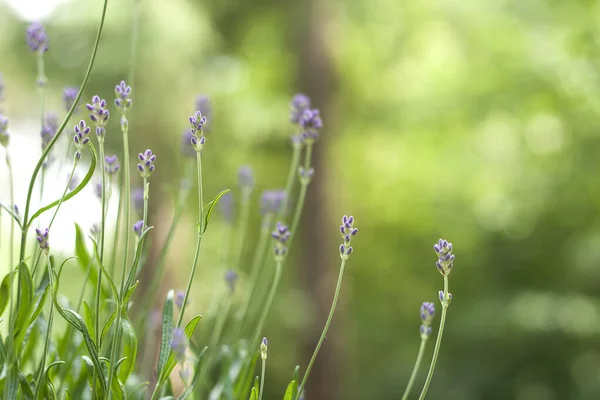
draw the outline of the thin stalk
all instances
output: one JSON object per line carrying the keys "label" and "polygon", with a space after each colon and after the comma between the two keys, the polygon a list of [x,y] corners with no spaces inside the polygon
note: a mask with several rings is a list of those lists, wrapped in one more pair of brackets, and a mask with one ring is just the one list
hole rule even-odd
{"label": "thin stalk", "polygon": [[199,202],[199,229],[194,259],[183,302],[181,312],[178,319],[177,327],[181,326],[193,280],[196,270],[198,262],[204,227],[203,208],[204,210],[202,179],[202,164],[201,151],[197,151],[197,171]]}
{"label": "thin stalk", "polygon": [[277,214],[277,220],[282,219],[287,210],[287,207],[289,203],[289,197],[291,193],[295,179],[297,176],[299,163],[300,161],[302,147],[294,144],[292,159],[286,182],[285,191],[285,196],[282,202],[281,207]]}
{"label": "thin stalk", "polygon": [[441,345],[445,322],[447,313],[448,304],[448,277],[444,275],[444,290],[445,300],[442,304],[442,312],[437,336],[433,354],[432,359],[428,373],[423,388],[419,397],[419,400],[424,400],[426,395],[432,379],[434,372]]}
{"label": "thin stalk", "polygon": [[120,292],[122,297],[124,294],[126,289],[124,288],[125,284],[129,249],[129,243],[131,227],[131,192],[130,169],[129,140],[128,137],[128,122],[124,114],[121,118],[121,126],[123,137],[124,176],[125,190],[125,197],[124,201],[125,207],[125,229],[124,252]]}
{"label": "thin stalk", "polygon": [[342,259],[337,283],[333,300],[330,312],[320,338],[315,349],[305,372],[304,376],[300,385],[295,399],[297,400],[301,394],[309,377],[310,373],[319,351],[325,339],[326,335],[331,323],[335,311],[342,282],[345,266],[345,261],[346,260]]}
{"label": "thin stalk", "polygon": [[257,326],[254,334],[250,343],[255,343],[258,339],[267,317],[269,310],[271,306],[282,276],[283,260],[280,259],[276,260],[275,274],[271,288],[268,296],[267,301],[263,309]]}
{"label": "thin stalk", "polygon": [[[105,230],[106,208],[106,176],[104,154],[104,139],[99,137],[100,165],[102,176],[102,200],[101,221],[100,244],[100,262],[103,266]],[[95,308],[95,336],[99,341],[100,335],[100,307],[102,283],[102,268],[98,268],[98,275],[96,291]]]}
{"label": "thin stalk", "polygon": [[[38,392],[41,385],[40,384],[42,381],[42,377],[44,373],[46,356],[48,355],[49,346],[51,338],[51,334],[53,321],[54,303],[53,301],[50,301],[50,308],[47,327],[46,336],[45,334],[44,350],[42,354],[38,373],[36,382],[37,382],[33,398],[36,399],[38,396]],[[54,287],[53,278],[53,274],[51,264],[49,258],[47,254],[47,265],[48,273],[50,281],[50,287],[53,288]]]}
{"label": "thin stalk", "polygon": [[[295,237],[302,212],[307,192],[308,182],[301,180],[301,184],[298,205],[297,203],[291,226],[291,232],[290,237],[288,241],[288,247],[290,247],[294,237]],[[309,169],[311,164],[312,150],[312,145],[310,144],[306,146],[304,165],[305,170]]]}
{"label": "thin stalk", "polygon": [[427,342],[428,336],[422,336],[420,345],[416,361],[406,388],[401,400],[406,400],[410,393],[418,372],[422,359]]}
{"label": "thin stalk", "polygon": [[[5,157],[9,175],[10,201],[14,211],[14,178],[11,159],[7,148]],[[9,320],[9,338],[14,338],[13,331],[13,317],[16,317],[16,311],[13,315],[13,298],[12,293],[13,275],[9,280],[9,289],[8,287],[10,317]],[[10,273],[12,273],[14,268],[14,244],[15,224],[15,220],[11,217],[11,222],[9,244]],[[7,342],[12,343],[12,339]],[[12,349],[11,345],[8,350]]]}
{"label": "thin stalk", "polygon": [[266,360],[264,357],[260,357],[262,358],[261,378],[260,385],[260,389],[259,400],[262,400],[263,395],[264,391],[264,383],[266,368]]}
{"label": "thin stalk", "polygon": [[124,174],[121,174],[119,180],[119,196],[117,204],[117,210],[116,225],[113,238],[113,242],[110,263],[109,268],[109,272],[112,279],[115,279],[116,257],[118,251],[119,239],[121,231],[121,218],[123,206],[123,199],[124,197],[121,190],[124,178]]}
{"label": "thin stalk", "polygon": [[239,235],[237,239],[237,244],[238,246],[236,255],[235,260],[233,264],[234,268],[240,268],[240,263],[243,253],[244,244],[248,226],[249,215],[250,205],[250,197],[252,189],[251,187],[244,186],[242,189],[242,201],[238,232],[239,230]]}
{"label": "thin stalk", "polygon": [[[213,330],[211,338],[209,342],[209,349],[213,350],[218,343],[221,336],[222,331],[230,311],[232,300],[231,298],[233,294],[232,293],[225,299],[225,306],[223,311],[219,313],[214,330]],[[210,363],[207,365],[211,365]]]}

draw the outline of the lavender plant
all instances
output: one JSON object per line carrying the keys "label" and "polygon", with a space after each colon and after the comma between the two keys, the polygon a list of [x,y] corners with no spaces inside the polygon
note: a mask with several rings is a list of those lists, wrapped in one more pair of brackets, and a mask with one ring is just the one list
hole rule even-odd
{"label": "lavender plant", "polygon": [[[122,154],[105,155],[104,144],[111,112],[109,102],[94,95],[86,106],[90,115],[73,125],[73,139],[63,150],[73,161],[61,197],[33,212],[32,194],[39,174],[43,192],[44,170],[70,119],[77,111],[91,73],[102,34],[107,5],[105,0],[96,39],[86,73],[79,88],[68,87],[61,95],[68,111],[60,125],[56,116],[45,113],[45,89],[44,54],[50,49],[44,26],[36,22],[27,27],[26,42],[37,57],[41,115],[40,125],[42,152],[30,179],[23,215],[16,206],[9,143],[8,118],[0,113],[0,144],[5,148],[11,204],[1,204],[3,213],[11,219],[8,248],[10,268],[0,285],[0,319],[8,308],[8,335],[0,338],[0,391],[5,399],[90,399],[174,399],[174,381],[184,385],[177,398],[246,398],[262,400],[264,396],[268,342],[265,336],[259,341],[284,274],[290,248],[298,230],[309,185],[315,175],[311,154],[324,126],[318,109],[311,108],[310,98],[300,93],[291,99],[289,120],[292,126],[290,167],[284,189],[264,191],[260,197],[261,225],[257,235],[248,235],[248,221],[253,208],[254,173],[249,165],[239,168],[237,191],[223,190],[205,205],[202,163],[203,150],[213,151],[205,135],[212,124],[213,111],[208,96],[197,97],[194,114],[188,118],[189,128],[184,132],[182,153],[187,159],[187,170],[182,178],[166,240],[160,248],[155,271],[135,310],[131,307],[147,257],[146,239],[153,229],[148,218],[151,179],[156,167],[162,168],[158,157],[150,148],[138,154],[137,170],[143,186],[131,192],[129,126],[135,91],[123,80],[115,86],[114,110],[119,114],[123,145]],[[194,173],[198,197],[195,247],[185,291],[168,290],[159,322],[146,309],[162,280],[174,233],[183,214]],[[215,295],[214,312],[209,308],[203,333],[194,334],[203,315],[187,316],[185,311],[191,304],[192,284],[202,269],[200,258],[202,243],[217,204],[228,225],[222,244],[223,289]],[[82,228],[77,224],[74,256],[58,261],[60,254],[51,247],[52,227],[63,203],[77,196],[91,181],[102,208],[87,240]],[[301,378],[298,365],[283,395],[284,400],[301,400],[310,375],[333,320],[347,263],[353,252],[353,242],[358,233],[353,216],[343,216],[339,230],[342,240],[337,251],[340,258],[339,272],[330,311],[315,350]],[[452,244],[442,239],[433,247],[438,257],[437,268],[444,277],[444,290],[439,292],[442,312],[431,364],[419,399],[424,399],[433,376],[452,294],[448,291],[448,278],[454,263]],[[421,345],[403,399],[411,394],[431,331],[436,307],[425,301],[420,310]],[[75,261],[86,274],[75,305],[61,295],[60,288],[64,266]],[[109,198],[119,195],[115,229],[109,232],[107,221]],[[155,365],[145,356],[138,360],[143,344],[159,348]],[[249,237],[257,236],[251,263],[245,263],[243,253]],[[157,344],[143,335],[146,328],[160,325],[160,340]],[[131,47],[136,47],[139,12],[135,9]],[[13,240],[18,227],[21,236],[18,260],[13,253]],[[37,218],[48,211],[53,211],[49,224],[42,228]],[[76,171],[89,160],[88,170],[82,179]],[[34,223],[36,247],[27,249]],[[96,134],[98,151],[90,138],[93,127]],[[66,328],[54,323],[57,316],[65,320]],[[131,202],[139,221],[132,223]],[[134,82],[133,61],[127,82]],[[297,198],[291,199],[295,186],[299,187]],[[254,374],[260,357],[260,376]],[[238,289],[241,279],[245,281],[243,291]],[[95,285],[95,290],[88,292],[88,284]],[[118,243],[123,243],[122,252],[117,252]],[[239,291],[240,302],[232,301]],[[179,363],[179,374],[173,373]]]}

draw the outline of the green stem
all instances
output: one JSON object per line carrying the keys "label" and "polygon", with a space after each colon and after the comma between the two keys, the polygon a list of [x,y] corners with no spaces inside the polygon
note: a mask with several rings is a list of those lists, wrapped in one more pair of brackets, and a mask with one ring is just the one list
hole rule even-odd
{"label": "green stem", "polygon": [[240,263],[243,253],[244,244],[248,226],[249,215],[250,205],[250,197],[252,189],[251,187],[246,187],[246,186],[242,188],[242,193],[241,212],[238,231],[239,231],[239,236],[237,239],[237,252],[234,264],[233,265],[234,268],[240,268]]}
{"label": "green stem", "polygon": [[288,173],[285,189],[285,196],[282,202],[280,209],[277,214],[277,220],[281,220],[286,212],[289,201],[289,197],[291,194],[292,188],[298,173],[298,168],[300,160],[302,147],[294,144],[292,159]]}
{"label": "green stem", "polygon": [[433,376],[442,340],[448,305],[449,305],[448,298],[448,277],[444,275],[444,290],[445,300],[442,304],[442,311],[440,323],[435,345],[431,363],[423,388],[419,397],[419,400],[424,400]]}
{"label": "green stem", "polygon": [[114,232],[112,249],[110,262],[109,267],[109,271],[110,275],[113,280],[115,279],[116,257],[118,251],[119,239],[121,231],[121,219],[124,197],[122,194],[121,189],[123,185],[124,175],[125,174],[121,174],[119,180],[119,194],[117,204],[117,209],[116,224]]}
{"label": "green stem", "polygon": [[406,388],[401,400],[406,400],[409,395],[417,375],[422,359],[426,345],[428,337],[423,335],[421,341],[416,361]]}
{"label": "green stem", "polygon": [[327,319],[326,323],[316,347],[314,352],[310,360],[303,378],[297,392],[296,399],[297,400],[301,394],[309,377],[310,373],[319,351],[325,339],[326,335],[331,323],[335,311],[342,282],[345,266],[345,261],[346,260],[342,259],[339,275],[332,304],[329,315]]}
{"label": "green stem", "polygon": [[178,319],[177,327],[181,326],[193,280],[196,270],[198,262],[204,227],[203,209],[204,209],[203,197],[202,174],[202,162],[201,151],[197,151],[197,175],[198,183],[199,205],[199,229],[194,259],[183,302],[181,312]]}
{"label": "green stem", "polygon": [[[50,308],[47,327],[46,336],[45,334],[44,350],[42,354],[38,373],[36,382],[37,382],[33,398],[36,399],[38,396],[38,392],[40,388],[45,367],[45,361],[48,354],[49,346],[51,339],[51,333],[53,321],[54,302],[50,300]],[[54,286],[53,281],[53,274],[51,265],[49,257],[47,255],[47,266],[51,289],[52,291]]]}
{"label": "green stem", "polygon": [[262,400],[263,395],[264,391],[264,383],[266,368],[266,359],[262,357],[261,379],[260,384],[260,389],[259,400]]}
{"label": "green stem", "polygon": [[255,343],[258,339],[263,328],[267,316],[271,306],[282,276],[283,260],[277,258],[276,262],[275,273],[272,285],[268,296],[267,301],[263,309],[257,326],[254,334],[250,343]]}
{"label": "green stem", "polygon": [[[294,236],[295,237],[302,212],[307,192],[308,182],[301,180],[301,185],[298,204],[297,203],[291,227],[291,233],[287,245],[290,249]],[[305,170],[309,170],[311,163],[312,149],[312,145],[306,145],[306,151],[305,155],[304,166]]]}
{"label": "green stem", "polygon": [[[9,318],[9,334],[8,338],[14,338],[14,323],[13,319],[16,318],[16,309],[13,314],[13,303],[12,288],[14,275],[9,280],[9,286],[8,290],[10,315]],[[6,150],[5,158],[9,174],[9,180],[10,198],[11,206],[14,211],[14,179],[11,159],[7,148]],[[11,216],[11,223],[9,245],[10,246],[9,251],[10,266],[9,273],[12,273],[14,268],[14,246],[15,220]],[[13,347],[12,344],[12,340],[6,340],[9,344],[9,350],[8,357],[10,361],[12,356],[11,352]]]}
{"label": "green stem", "polygon": [[[99,137],[100,165],[102,176],[102,200],[101,221],[100,244],[100,258],[99,262],[103,265],[103,264],[105,229],[106,209],[106,176],[104,154],[104,139]],[[100,308],[102,284],[102,277],[103,273],[102,268],[98,268],[98,275],[96,291],[95,308],[95,334],[96,340],[100,340]]]}
{"label": "green stem", "polygon": [[128,137],[128,122],[124,114],[121,118],[121,126],[123,137],[124,176],[125,190],[125,197],[124,201],[125,207],[125,229],[124,252],[121,284],[120,291],[121,297],[123,297],[126,289],[125,288],[126,275],[128,260],[129,246],[131,226],[131,192],[130,169],[129,140]]}

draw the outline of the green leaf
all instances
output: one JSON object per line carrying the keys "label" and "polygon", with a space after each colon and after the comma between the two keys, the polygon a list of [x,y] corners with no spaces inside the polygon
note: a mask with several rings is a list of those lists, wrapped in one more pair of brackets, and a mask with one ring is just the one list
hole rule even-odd
{"label": "green leaf", "polygon": [[34,394],[29,383],[27,379],[23,373],[19,372],[18,376],[19,382],[24,399],[29,400],[34,400]]}
{"label": "green leaf", "polygon": [[162,324],[162,330],[161,343],[158,362],[158,372],[160,377],[163,377],[163,372],[171,351],[171,346],[174,327],[173,316],[174,290],[169,290],[163,307]]}
{"label": "green leaf", "polygon": [[0,202],[0,208],[2,208],[7,211],[12,218],[16,221],[22,231],[22,226],[21,222],[16,214],[15,214],[13,209]]}
{"label": "green leaf", "polygon": [[296,394],[298,389],[296,380],[292,380],[289,384],[284,395],[284,396],[283,400],[294,400],[295,395]]}
{"label": "green leaf", "polygon": [[[171,353],[168,358],[165,367],[164,371],[158,375],[162,378],[158,382],[163,382],[167,380],[171,373],[177,363],[176,358],[175,360],[175,355]],[[184,332],[188,340],[189,341],[193,335],[196,328],[202,317],[201,315],[197,315],[185,326]],[[169,344],[170,347],[170,341]]]}
{"label": "green leaf", "polygon": [[118,372],[118,377],[122,382],[126,382],[134,368],[137,354],[137,349],[138,341],[133,327],[126,315],[121,319],[122,327],[122,337],[121,337],[123,348],[123,355],[127,358],[122,363],[122,365]]}
{"label": "green leaf", "polygon": [[76,188],[65,195],[64,198],[59,199],[41,208],[34,214],[32,216],[29,221],[25,221],[26,228],[29,228],[32,222],[44,212],[56,206],[61,202],[65,202],[73,197],[81,191],[88,183],[91,179],[94,173],[97,161],[97,158],[95,148],[90,141],[88,148],[92,156],[92,160],[90,166],[86,175],[79,185]]}
{"label": "green leaf", "polygon": [[249,400],[258,400],[258,392],[256,388],[257,387],[252,387],[252,388]]}
{"label": "green leaf", "polygon": [[95,343],[96,339],[95,337],[94,320],[94,315],[88,303],[87,303],[84,299],[82,303],[83,307],[83,320],[89,332],[91,332],[91,338]]}
{"label": "green leaf", "polygon": [[16,270],[9,273],[4,277],[0,286],[0,316],[2,315],[8,305],[10,300],[9,295],[9,288],[11,285],[11,280],[13,276],[16,272]]}
{"label": "green leaf", "polygon": [[127,279],[125,287],[130,288],[139,271],[138,270],[139,264],[141,257],[145,237],[148,233],[154,227],[148,227],[142,234],[139,239],[137,244],[133,262]]}
{"label": "green leaf", "polygon": [[241,377],[236,384],[236,393],[240,393],[240,396],[248,392],[252,384],[252,380],[253,372],[254,371],[259,357],[260,352],[258,349],[254,352],[254,356],[250,359],[248,364],[245,370],[241,375]]}
{"label": "green leaf", "polygon": [[29,318],[33,304],[33,281],[29,269],[25,263],[21,262],[19,266],[19,279],[21,286],[20,304],[16,316],[14,329],[15,347],[19,346],[25,334],[28,324]]}
{"label": "green leaf", "polygon": [[56,397],[56,392],[54,386],[52,382],[51,371],[53,368],[59,366],[57,365],[65,364],[65,362],[60,360],[52,363],[47,367],[45,374],[45,384],[47,385],[50,392],[50,396],[55,399]]}
{"label": "green leaf", "polygon": [[[295,366],[292,376],[292,381],[299,382],[299,374],[300,366],[298,365]],[[297,396],[298,386],[296,383],[295,389],[293,393],[293,398],[294,400]]]}
{"label": "green leaf", "polygon": [[[94,387],[94,380],[96,377],[94,364],[91,359],[87,356],[81,356],[82,359],[86,367],[87,373],[88,383],[90,388]],[[101,385],[96,385],[96,398],[100,399],[104,399],[104,392]],[[95,380],[98,382],[98,379]]]}
{"label": "green leaf", "polygon": [[124,297],[123,301],[123,305],[124,305],[126,309],[131,297],[133,294],[139,283],[139,280],[138,280],[128,289]]}
{"label": "green leaf", "polygon": [[118,307],[113,310],[108,319],[105,323],[102,330],[99,344],[99,348],[102,348],[102,344],[105,343],[105,337],[106,335],[109,331],[113,323],[116,318],[118,310]]}
{"label": "green leaf", "polygon": [[[94,287],[98,279],[98,270],[94,261],[90,255],[87,248],[85,235],[79,225],[75,223],[76,233],[76,238],[75,247],[76,255],[83,272],[89,276],[88,282]],[[106,286],[106,282],[103,280],[102,289],[102,294],[104,298],[110,298],[110,289]],[[87,274],[89,267],[91,270],[89,274]]]}
{"label": "green leaf", "polygon": [[202,235],[206,231],[210,217],[214,209],[221,197],[225,194],[230,191],[230,189],[226,189],[219,193],[211,202],[207,204],[203,211],[204,223],[203,231],[201,233]]}

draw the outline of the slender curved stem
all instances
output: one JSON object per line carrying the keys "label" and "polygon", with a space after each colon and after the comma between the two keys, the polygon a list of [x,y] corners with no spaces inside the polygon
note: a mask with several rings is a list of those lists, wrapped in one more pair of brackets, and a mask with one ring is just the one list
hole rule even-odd
{"label": "slender curved stem", "polygon": [[197,151],[197,177],[198,183],[199,205],[199,212],[198,235],[194,259],[183,302],[180,314],[178,320],[177,327],[181,326],[193,280],[196,270],[198,262],[204,227],[204,221],[203,212],[204,206],[203,199],[202,176],[202,160],[201,151]]}
{"label": "slender curved stem", "polygon": [[116,278],[115,274],[116,262],[116,256],[118,252],[119,239],[121,231],[121,218],[123,205],[123,201],[124,197],[120,189],[122,188],[124,178],[124,174],[121,174],[119,180],[119,188],[117,206],[117,211],[116,224],[114,232],[112,249],[110,262],[109,267],[109,273],[112,279]]}
{"label": "slender curved stem", "polygon": [[401,400],[406,400],[409,395],[417,375],[422,359],[426,345],[428,337],[426,336],[422,336],[420,345],[416,361],[414,366],[408,383],[404,393]]}
{"label": "slender curved stem", "polygon": [[[46,356],[48,355],[49,346],[51,339],[51,334],[53,322],[54,303],[55,302],[51,301],[46,334],[44,344],[44,350],[42,354],[38,373],[36,382],[37,382],[33,399],[37,398],[39,389],[41,385],[42,379],[44,373]],[[53,288],[54,287],[53,280],[53,276],[52,267],[49,258],[47,254],[47,265],[48,273],[50,281],[50,287]]]}
{"label": "slender curved stem", "polygon": [[[298,204],[297,203],[291,226],[291,232],[290,237],[288,241],[288,248],[291,247],[292,242],[295,236],[297,231],[305,200],[308,186],[308,182],[304,181],[301,181],[301,185]],[[311,163],[312,151],[312,145],[307,145],[305,154],[304,167],[307,171],[310,167]]]}
{"label": "slender curved stem", "polygon": [[302,147],[295,145],[293,150],[292,161],[291,161],[285,188],[285,196],[283,200],[279,211],[276,219],[278,220],[282,219],[282,218],[287,211],[287,207],[289,203],[289,197],[291,193],[298,171],[298,167],[300,160]]}
{"label": "slender curved stem", "polygon": [[263,395],[264,391],[264,383],[266,368],[266,359],[262,357],[261,379],[260,384],[260,389],[259,400],[262,400]]}
{"label": "slender curved stem", "polygon": [[125,197],[124,201],[125,207],[125,229],[124,252],[121,285],[120,290],[122,297],[125,292],[126,271],[127,271],[129,247],[131,226],[131,192],[130,169],[129,140],[128,137],[128,123],[125,115],[122,115],[121,120],[121,126],[123,137],[124,177],[125,191]]}
{"label": "slender curved stem", "polygon": [[[99,139],[100,165],[102,176],[102,202],[101,221],[100,244],[100,263],[103,265],[105,231],[106,207],[106,176],[104,154],[104,139]],[[102,285],[102,277],[103,273],[102,268],[98,268],[98,274],[96,291],[95,310],[95,336],[98,341],[100,338],[100,308]]]}
{"label": "slender curved stem", "polygon": [[330,312],[320,338],[315,349],[308,365],[305,373],[297,392],[296,399],[297,400],[301,394],[304,388],[310,374],[313,365],[315,361],[319,351],[325,339],[326,335],[331,323],[335,311],[342,282],[345,266],[345,260],[342,259],[340,270],[337,283],[333,300]]}
{"label": "slender curved stem", "polygon": [[[11,159],[7,148],[5,157],[9,176],[10,199],[11,205],[14,211],[14,178]],[[9,246],[9,252],[10,266],[9,273],[12,273],[14,268],[14,245],[15,223],[14,218],[10,218],[11,220]],[[8,292],[9,296],[9,308],[10,312],[9,325],[9,338],[13,338],[13,317],[16,317],[16,311],[13,315],[13,301],[12,290],[13,276],[9,280],[9,288]],[[10,344],[13,341],[9,341]]]}
{"label": "slender curved stem", "polygon": [[276,262],[275,273],[272,285],[265,305],[262,310],[260,318],[254,334],[250,343],[255,343],[258,339],[263,328],[266,318],[271,307],[275,295],[278,287],[281,280],[283,264],[283,260],[278,259]]}
{"label": "slender curved stem", "polygon": [[433,376],[442,340],[448,305],[449,305],[448,300],[448,277],[444,275],[444,288],[445,302],[442,303],[442,311],[439,328],[437,336],[433,354],[431,364],[423,388],[419,397],[419,400],[423,400],[425,398]]}

